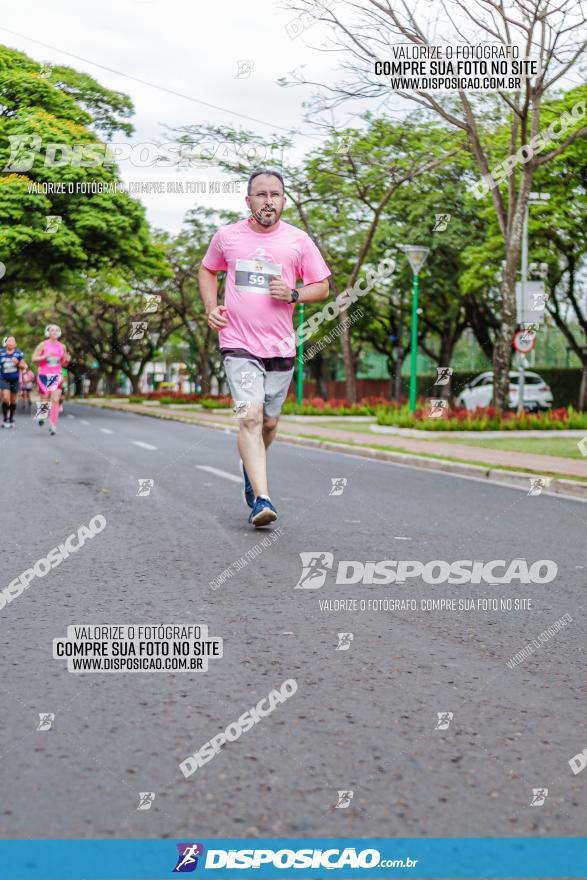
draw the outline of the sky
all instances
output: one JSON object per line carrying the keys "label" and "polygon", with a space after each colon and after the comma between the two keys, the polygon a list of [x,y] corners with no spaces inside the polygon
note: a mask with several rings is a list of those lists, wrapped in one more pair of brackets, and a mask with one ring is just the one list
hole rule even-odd
{"label": "sky", "polygon": [[[4,7],[0,30],[0,43],[24,52],[38,62],[67,65],[91,75],[105,87],[129,94],[134,106],[132,145],[166,141],[165,127],[207,123],[240,125],[260,135],[283,129],[300,129],[306,134],[295,136],[295,149],[300,153],[321,142],[319,134],[303,121],[302,102],[309,97],[309,86],[281,87],[275,81],[282,76],[293,78],[291,71],[303,65],[306,78],[326,82],[334,76],[332,56],[320,51],[325,25],[317,21],[302,37],[291,38],[286,27],[298,14],[271,0],[259,0],[253,5],[231,0],[202,4],[180,0],[104,0],[92,4],[73,0],[54,0],[44,5],[35,0],[22,0]],[[139,195],[152,225],[173,232],[179,231],[185,213],[196,205],[245,211],[243,182],[240,193],[155,193]],[[129,160],[119,163],[123,181],[198,181],[208,187],[227,180],[217,167],[176,169],[136,167]],[[237,113],[252,117],[256,122],[237,118]],[[221,109],[201,105],[202,100]],[[111,140],[125,141],[121,135]]]}
{"label": "sky", "polygon": [[[317,21],[304,29],[293,21],[300,15],[286,6],[287,0],[259,0],[254,4],[245,4],[240,0],[216,0],[205,5],[189,0],[100,0],[91,4],[78,0],[54,0],[44,5],[37,0],[22,0],[5,6],[0,24],[0,42],[24,52],[38,62],[67,65],[91,75],[105,87],[130,95],[136,112],[131,121],[136,130],[127,143],[134,148],[134,161],[128,159],[118,162],[123,181],[162,182],[166,190],[168,184],[192,184],[192,192],[145,193],[137,196],[145,206],[150,224],[173,233],[180,230],[186,212],[197,205],[245,212],[246,181],[242,181],[239,193],[221,191],[228,179],[217,166],[178,169],[155,167],[155,145],[141,153],[140,144],[160,144],[170,138],[165,128],[212,123],[246,128],[261,136],[295,130],[291,159],[319,145],[323,136],[306,120],[303,102],[309,99],[313,87],[299,84],[286,89],[277,84],[278,77],[294,79],[300,67],[306,80],[329,84],[341,79],[340,62],[347,60],[345,53],[325,51],[330,32],[329,25]],[[428,0],[411,0],[430,42],[439,42],[439,6]],[[350,102],[331,119],[338,131],[348,124],[357,125],[357,113],[379,108],[381,101]],[[401,116],[415,105],[393,98],[386,113]],[[137,165],[139,153],[144,156],[144,166]],[[111,139],[125,142],[120,134]],[[220,193],[208,190],[220,186]],[[471,42],[480,42],[470,33]]]}

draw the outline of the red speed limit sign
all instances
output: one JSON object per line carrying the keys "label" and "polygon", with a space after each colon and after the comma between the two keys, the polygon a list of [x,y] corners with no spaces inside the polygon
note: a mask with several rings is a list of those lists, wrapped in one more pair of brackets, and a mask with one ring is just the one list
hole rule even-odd
{"label": "red speed limit sign", "polygon": [[529,331],[520,330],[515,333],[513,340],[513,345],[517,352],[523,354],[527,354],[533,350],[536,344],[535,334]]}

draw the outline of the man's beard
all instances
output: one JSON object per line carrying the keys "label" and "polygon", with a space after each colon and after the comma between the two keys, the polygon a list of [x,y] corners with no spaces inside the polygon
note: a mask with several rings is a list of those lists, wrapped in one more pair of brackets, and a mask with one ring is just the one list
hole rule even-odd
{"label": "man's beard", "polygon": [[253,217],[258,224],[265,227],[269,227],[276,224],[280,217],[281,212],[279,212],[274,208],[271,213],[264,213],[264,209],[260,209],[253,213]]}

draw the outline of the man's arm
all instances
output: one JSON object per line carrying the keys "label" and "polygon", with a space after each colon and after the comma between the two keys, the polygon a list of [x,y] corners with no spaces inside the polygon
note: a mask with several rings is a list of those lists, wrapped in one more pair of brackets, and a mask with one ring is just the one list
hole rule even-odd
{"label": "man's arm", "polygon": [[327,299],[329,295],[329,283],[328,278],[299,288],[298,289],[299,296],[298,301],[300,303],[309,303]]}
{"label": "man's arm", "polygon": [[[318,282],[312,283],[297,289],[299,294],[298,303],[309,303],[321,300],[327,299],[329,292],[329,283],[327,278]],[[279,276],[274,276],[269,285],[270,294],[272,298],[285,302],[291,302],[291,289],[283,279]]]}
{"label": "man's arm", "polygon": [[223,306],[218,306],[217,301],[217,271],[212,271],[201,265],[199,271],[199,284],[200,292],[208,319],[208,324],[213,330],[218,331],[228,326],[228,321],[225,316],[227,309]]}

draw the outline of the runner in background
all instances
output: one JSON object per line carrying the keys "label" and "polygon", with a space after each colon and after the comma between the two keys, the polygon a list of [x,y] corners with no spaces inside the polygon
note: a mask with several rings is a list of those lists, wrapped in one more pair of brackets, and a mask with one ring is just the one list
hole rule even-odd
{"label": "runner in background", "polygon": [[26,366],[23,353],[16,345],[15,336],[9,336],[4,339],[4,344],[0,349],[0,387],[2,395],[3,428],[14,428],[14,417],[19,389],[19,374]]}
{"label": "runner in background", "polygon": [[[45,330],[46,340],[38,345],[33,354],[32,360],[39,365],[37,377],[37,383],[41,396],[42,401],[46,402],[50,400],[49,418],[50,418],[49,434],[54,435],[56,431],[56,424],[58,419],[61,393],[61,387],[63,382],[62,367],[70,362],[70,357],[64,345],[58,341],[62,331],[57,324],[49,324]],[[38,424],[43,425],[45,420],[40,419]]]}
{"label": "runner in background", "polygon": [[31,394],[34,386],[35,378],[34,372],[28,366],[21,372],[20,379],[20,395],[22,403],[22,409],[25,409],[28,404],[29,411],[32,405]]}

